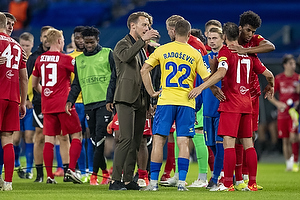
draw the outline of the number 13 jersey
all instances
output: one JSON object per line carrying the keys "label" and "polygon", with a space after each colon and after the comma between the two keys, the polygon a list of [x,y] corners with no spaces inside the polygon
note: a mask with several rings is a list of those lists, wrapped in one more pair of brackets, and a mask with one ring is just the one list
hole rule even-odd
{"label": "number 13 jersey", "polygon": [[20,99],[19,76],[19,70],[25,68],[26,68],[26,57],[25,53],[21,47],[16,41],[6,34],[0,32],[0,56],[6,58],[6,61],[0,65],[0,81],[1,85],[0,90],[0,99],[12,101],[20,103]]}
{"label": "number 13 jersey", "polygon": [[203,79],[207,77],[211,74],[204,65],[202,57],[200,52],[188,44],[175,41],[161,46],[156,49],[145,62],[154,67],[159,64],[161,68],[161,87],[162,91],[159,97],[158,101],[158,105],[173,105],[186,106],[190,107],[195,108],[195,99],[188,99],[188,95],[190,91],[194,88],[194,82],[197,72],[201,77]]}
{"label": "number 13 jersey", "polygon": [[35,64],[35,68],[33,72],[33,75],[41,78],[42,92],[41,96],[42,108],[42,113],[57,113],[65,111],[65,106],[70,89],[70,80],[71,72],[74,72],[74,59],[70,56],[59,52],[51,51],[47,51],[41,55],[37,58]]}
{"label": "number 13 jersey", "polygon": [[250,93],[249,88],[250,90],[250,76],[253,70],[257,75],[262,73],[267,69],[262,65],[253,65],[253,62],[250,56],[246,55],[240,55],[236,53],[231,53],[227,46],[223,46],[219,52],[218,57],[219,64],[218,65],[219,69],[221,66],[227,70],[225,77],[222,80],[222,90],[227,99],[225,101],[220,103],[218,111],[224,112],[239,113],[252,113],[252,106]]}

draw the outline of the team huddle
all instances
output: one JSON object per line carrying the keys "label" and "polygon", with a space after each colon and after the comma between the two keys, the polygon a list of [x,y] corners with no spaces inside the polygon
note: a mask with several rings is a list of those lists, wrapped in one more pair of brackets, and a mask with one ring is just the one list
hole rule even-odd
{"label": "team huddle", "polygon": [[[19,167],[15,160],[16,148],[13,147],[13,137],[20,128],[20,119],[30,115],[28,122],[33,128],[25,129],[25,139],[27,129],[31,138],[27,143],[33,143],[26,150],[31,151],[32,157],[26,155],[27,168],[24,177],[32,179],[31,168],[34,161],[37,172],[36,182],[44,182],[43,165],[47,174],[46,184],[56,184],[55,177],[58,172],[52,173],[55,142],[59,139],[64,181],[78,183],[88,182],[92,185],[98,185],[98,170],[102,170],[102,184],[109,184],[109,190],[132,190],[155,191],[159,190],[159,185],[177,187],[178,191],[188,191],[188,187],[204,187],[211,191],[256,191],[263,188],[256,183],[257,167],[257,158],[252,139],[258,128],[260,86],[257,75],[262,74],[268,83],[264,90],[264,97],[272,100],[274,93],[274,76],[259,60],[256,53],[265,53],[275,50],[273,43],[254,33],[261,24],[261,18],[250,10],[240,15],[239,25],[229,22],[222,25],[218,20],[209,20],[205,25],[206,46],[200,39],[193,35],[191,24],[181,16],[173,15],[166,20],[166,26],[171,42],[163,45],[158,44],[159,32],[152,29],[153,19],[147,12],[135,12],[129,16],[127,22],[129,33],[117,43],[114,50],[99,45],[99,30],[93,27],[79,26],[74,29],[75,49],[70,55],[63,53],[64,43],[63,32],[47,25],[41,29],[41,43],[37,51],[30,55],[20,44],[11,38],[7,30],[9,18],[0,12],[0,66],[1,76],[0,115],[1,142],[3,150],[0,157],[0,165],[4,164],[5,178],[0,181],[1,190],[12,190],[12,179],[14,166]],[[187,186],[186,177],[189,169],[190,143],[194,143],[199,169],[199,177],[191,184]],[[116,144],[112,172],[108,170],[104,154],[105,142],[108,132],[114,134]],[[163,148],[167,140],[168,151],[163,176],[158,180],[163,160]],[[91,155],[88,163],[91,176],[86,173],[86,155],[82,155],[87,145]],[[147,144],[152,138],[152,151],[148,153]],[[212,173],[209,182],[207,178],[208,165]],[[138,179],[134,180],[134,172],[137,165],[138,171]],[[170,177],[171,170],[175,172],[174,176]],[[75,171],[79,168],[81,174]]]}

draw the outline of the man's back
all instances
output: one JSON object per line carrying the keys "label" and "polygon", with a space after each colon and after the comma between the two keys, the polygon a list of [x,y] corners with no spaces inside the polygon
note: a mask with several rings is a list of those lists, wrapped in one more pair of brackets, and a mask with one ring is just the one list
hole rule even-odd
{"label": "man's back", "polygon": [[160,96],[158,101],[158,105],[181,105],[190,107],[195,108],[195,99],[188,99],[188,94],[193,87],[194,81],[196,76],[196,72],[199,73],[202,78],[205,78],[210,75],[203,63],[202,57],[199,51],[198,51],[189,45],[185,43],[181,43],[175,41],[162,46],[156,49],[146,62],[152,66],[160,64],[161,70],[161,82],[162,92]]}
{"label": "man's back", "polygon": [[1,81],[0,94],[1,94],[0,99],[4,99],[17,102],[20,102],[19,81],[19,70],[23,68],[26,68],[26,57],[23,53],[23,51],[20,45],[13,39],[7,35],[3,33],[0,33],[0,48],[1,56],[6,58],[7,60],[4,64],[0,65],[0,83]]}
{"label": "man's back", "polygon": [[68,55],[63,54],[59,52],[47,51],[37,58],[33,75],[37,77],[41,77],[42,93],[42,113],[49,113],[64,112],[65,103],[67,100],[68,94],[70,90],[70,78],[71,72],[74,72],[74,61],[72,57]]}

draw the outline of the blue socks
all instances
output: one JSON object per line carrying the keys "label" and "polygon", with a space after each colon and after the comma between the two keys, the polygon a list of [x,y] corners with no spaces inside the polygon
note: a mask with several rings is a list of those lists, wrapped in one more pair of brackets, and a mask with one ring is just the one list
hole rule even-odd
{"label": "blue socks", "polygon": [[216,151],[214,165],[214,170],[212,180],[215,183],[217,183],[218,179],[223,168],[224,152],[224,150],[223,143],[216,143]]}
{"label": "blue socks", "polygon": [[31,173],[33,165],[34,155],[33,157],[33,152],[34,144],[32,143],[27,143],[25,144],[26,146],[26,152],[25,150],[26,162],[27,166],[26,171],[27,172]]}
{"label": "blue socks", "polygon": [[93,172],[93,164],[94,152],[93,145],[91,139],[87,139],[88,144],[87,147],[87,152],[88,162],[88,166],[89,172]]}
{"label": "blue socks", "polygon": [[183,158],[178,158],[178,169],[179,177],[179,181],[185,181],[186,179],[188,169],[189,165],[189,159]]}
{"label": "blue socks", "polygon": [[63,166],[62,159],[60,153],[60,145],[55,145],[55,149],[57,164],[57,168],[62,168],[63,170]]}
{"label": "blue socks", "polygon": [[86,173],[86,151],[85,147],[86,139],[83,139],[82,142],[82,147],[81,151],[80,156],[77,162],[78,164],[79,169],[82,175],[85,175]]}
{"label": "blue socks", "polygon": [[159,176],[160,168],[161,170],[162,163],[160,163],[152,162],[151,160],[150,164],[150,168],[151,180],[155,180],[157,181]]}
{"label": "blue socks", "polygon": [[19,167],[20,165],[19,156],[20,158],[20,146],[14,146],[15,158],[15,167]]}

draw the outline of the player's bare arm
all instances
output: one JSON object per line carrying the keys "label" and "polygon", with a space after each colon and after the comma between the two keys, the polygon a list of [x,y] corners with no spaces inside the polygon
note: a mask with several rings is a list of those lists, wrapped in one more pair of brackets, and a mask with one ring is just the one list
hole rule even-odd
{"label": "player's bare arm", "polygon": [[152,70],[152,66],[146,63],[144,63],[144,64],[141,70],[140,70],[143,82],[146,89],[148,93],[151,97],[158,97],[158,96],[161,92],[161,90],[156,92],[154,90],[153,85],[151,80],[150,71]]}
{"label": "player's bare arm", "polygon": [[40,78],[33,75],[32,76],[32,86],[36,92],[41,93],[42,93],[42,86],[40,84]]}
{"label": "player's bare arm", "polygon": [[264,98],[272,99],[274,96],[274,77],[272,73],[272,72],[267,69],[262,73],[265,76],[267,81],[268,81],[268,85],[265,87],[264,91],[265,95]]}
{"label": "player's bare arm", "polygon": [[65,112],[69,115],[71,116],[70,110],[72,109],[72,103],[71,102],[67,102],[65,108]]}
{"label": "player's bare arm", "polygon": [[211,76],[209,78],[205,78],[203,79],[204,83],[203,83],[199,86],[191,90],[188,96],[189,99],[195,98],[200,94],[201,94],[203,90],[214,85],[222,79],[226,74],[227,70],[225,68],[221,67],[219,67],[216,73],[215,73]]}
{"label": "player's bare arm", "polygon": [[268,40],[264,40],[260,42],[258,46],[253,47],[249,48],[245,48],[240,45],[231,45],[227,47],[232,50],[233,53],[246,54],[263,53],[267,53],[275,50],[275,45],[269,41]]}
{"label": "player's bare arm", "polygon": [[21,100],[19,109],[20,113],[20,119],[24,118],[26,114],[26,105],[25,107],[27,97],[28,85],[28,77],[26,68],[21,68],[19,72],[20,82],[20,86]]}

